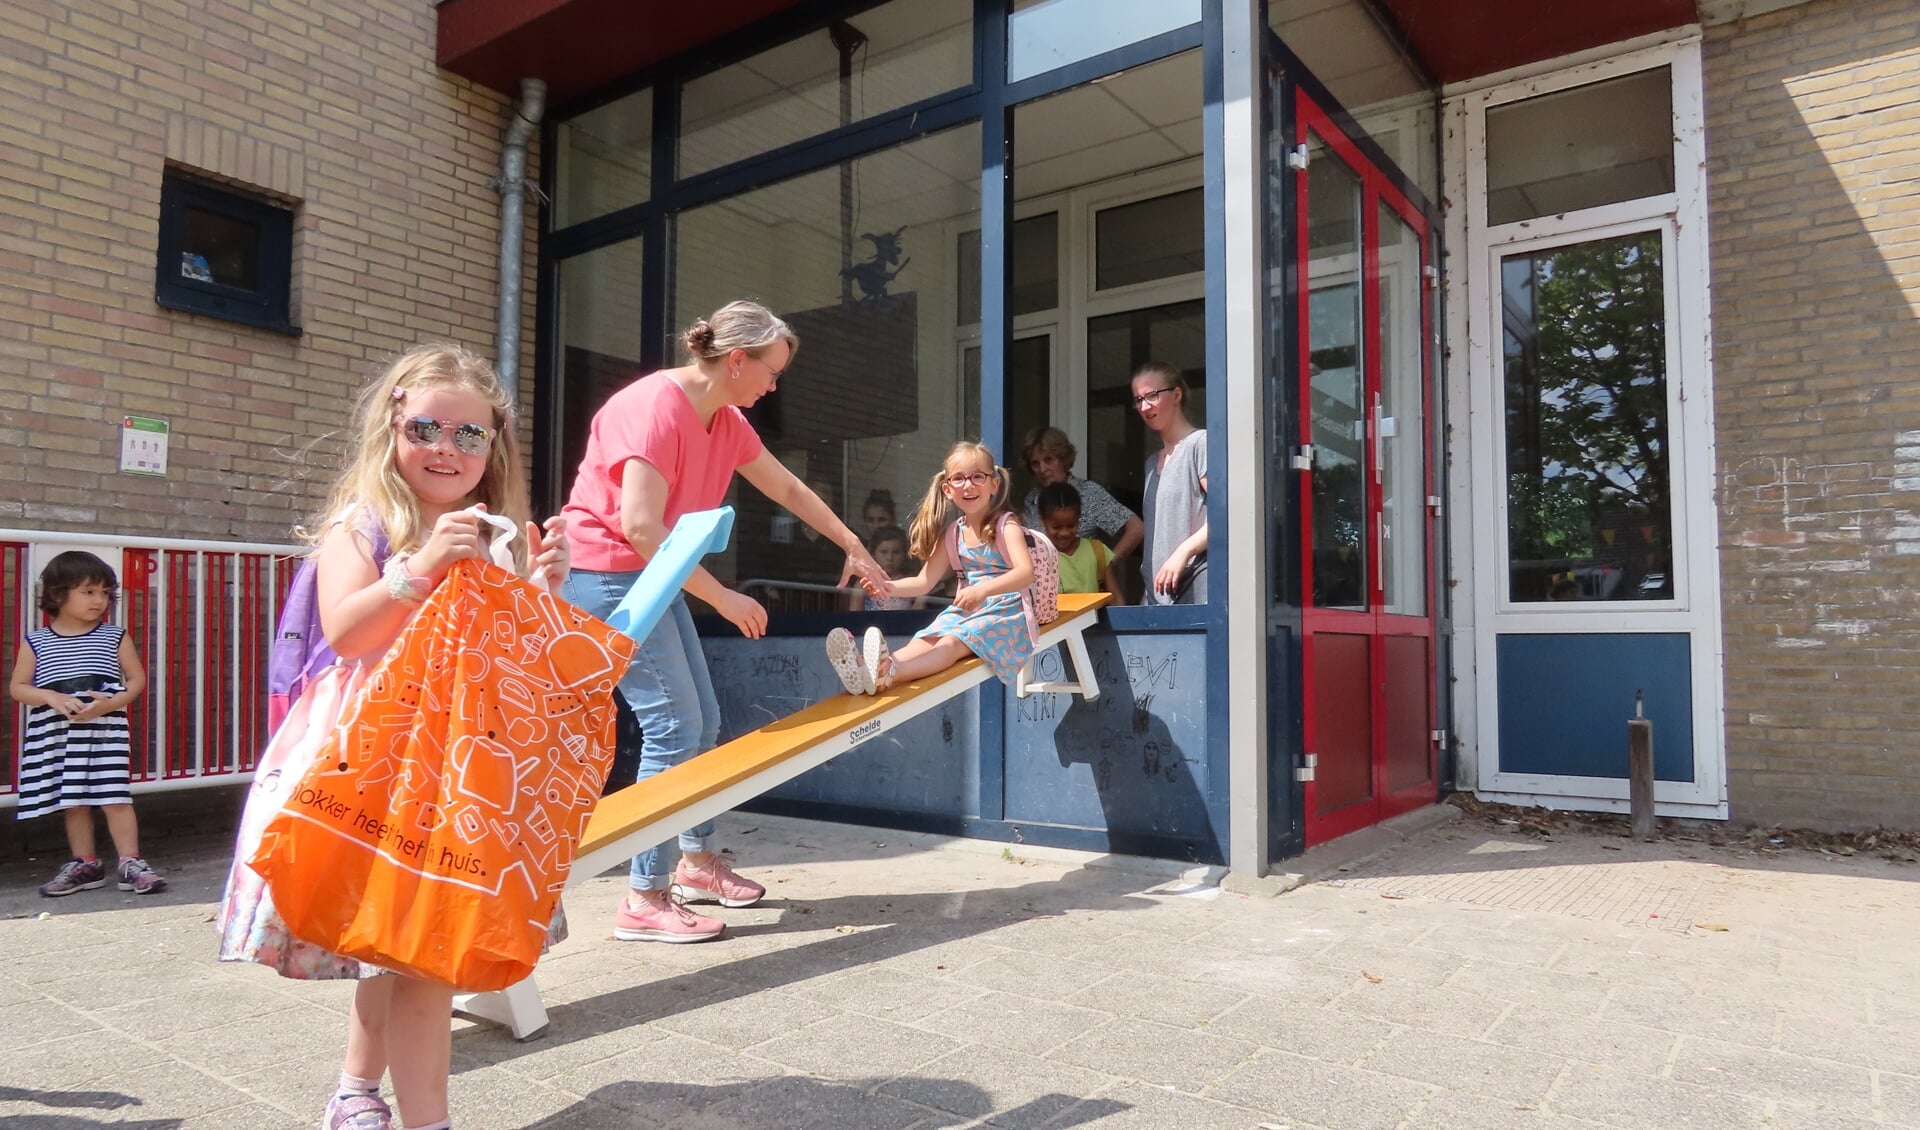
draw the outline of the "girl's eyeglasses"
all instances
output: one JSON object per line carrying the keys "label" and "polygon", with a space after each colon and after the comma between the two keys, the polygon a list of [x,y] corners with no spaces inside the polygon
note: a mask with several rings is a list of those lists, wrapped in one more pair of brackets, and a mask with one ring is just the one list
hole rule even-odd
{"label": "girl's eyeglasses", "polygon": [[954,489],[963,489],[969,486],[983,486],[993,481],[996,476],[990,473],[982,472],[949,474],[944,480],[947,486]]}
{"label": "girl's eyeglasses", "polygon": [[1131,398],[1135,409],[1143,409],[1150,405],[1157,403],[1163,395],[1173,390],[1174,385],[1156,389]]}
{"label": "girl's eyeglasses", "polygon": [[458,452],[469,455],[479,455],[487,452],[494,434],[493,429],[472,423],[454,424],[424,416],[410,416],[399,421],[401,434],[414,446],[434,448],[445,431],[451,430],[453,445]]}

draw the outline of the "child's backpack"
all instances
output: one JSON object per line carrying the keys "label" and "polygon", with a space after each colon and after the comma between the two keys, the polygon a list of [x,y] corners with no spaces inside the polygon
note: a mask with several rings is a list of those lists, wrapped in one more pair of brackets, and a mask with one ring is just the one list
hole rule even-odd
{"label": "child's backpack", "polygon": [[[326,640],[320,621],[317,594],[317,563],[311,556],[301,562],[283,600],[280,618],[270,650],[267,681],[269,734],[277,729],[313,677],[338,659]],[[383,567],[391,551],[384,531],[375,523],[369,533],[376,567]]]}
{"label": "child's backpack", "polygon": [[[1020,593],[1031,636],[1037,642],[1042,626],[1053,623],[1058,617],[1059,567],[1057,550],[1045,536],[1022,525],[1020,529],[1026,542],[1034,573],[1032,583]],[[957,576],[961,575],[962,568],[959,556],[959,520],[950,524],[945,541],[949,565]],[[996,536],[1003,536],[1005,526],[1014,516],[1011,512],[1002,514],[996,525]]]}

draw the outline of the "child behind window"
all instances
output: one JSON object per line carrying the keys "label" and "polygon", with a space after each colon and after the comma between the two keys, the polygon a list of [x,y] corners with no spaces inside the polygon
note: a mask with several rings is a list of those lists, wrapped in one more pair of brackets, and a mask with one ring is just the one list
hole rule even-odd
{"label": "child behind window", "polygon": [[1039,489],[1036,503],[1045,531],[1059,553],[1060,593],[1093,593],[1105,590],[1119,597],[1119,590],[1109,568],[1111,554],[1107,546],[1095,539],[1081,537],[1079,531],[1082,503],[1080,494],[1070,483],[1062,481],[1049,484]]}

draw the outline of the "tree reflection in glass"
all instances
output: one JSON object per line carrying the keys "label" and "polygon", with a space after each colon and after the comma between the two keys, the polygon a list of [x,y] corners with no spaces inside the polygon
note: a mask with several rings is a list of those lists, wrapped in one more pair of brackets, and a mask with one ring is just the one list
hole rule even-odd
{"label": "tree reflection in glass", "polygon": [[1673,595],[1664,283],[1660,232],[1608,238],[1501,260],[1505,386],[1510,599],[1517,602],[1671,599]]}

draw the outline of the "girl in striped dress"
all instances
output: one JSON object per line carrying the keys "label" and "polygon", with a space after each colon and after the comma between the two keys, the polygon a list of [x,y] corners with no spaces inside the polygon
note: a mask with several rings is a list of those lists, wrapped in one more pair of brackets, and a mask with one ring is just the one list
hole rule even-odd
{"label": "girl in striped dress", "polygon": [[39,892],[52,898],[104,886],[107,872],[96,854],[92,808],[102,808],[119,859],[116,871],[119,889],[143,895],[164,889],[165,882],[140,856],[130,790],[128,705],[145,690],[145,672],[125,628],[105,621],[118,593],[117,577],[105,562],[91,553],[71,551],[55,555],[40,575],[39,609],[53,618],[50,623],[29,633],[20,648],[9,687],[12,698],[29,707],[20,768],[17,819],[28,819],[63,809],[72,858]]}

